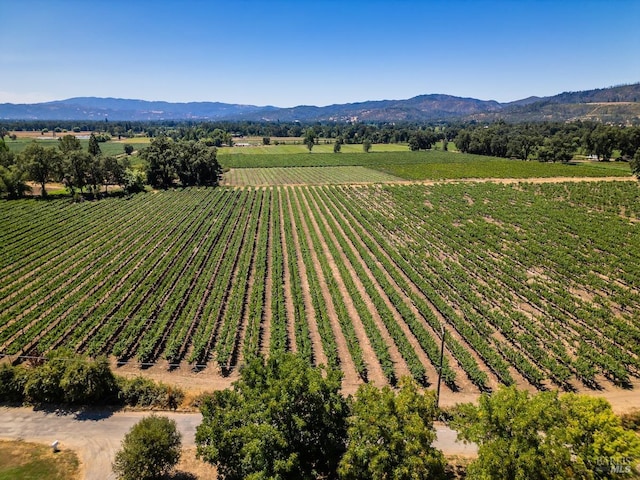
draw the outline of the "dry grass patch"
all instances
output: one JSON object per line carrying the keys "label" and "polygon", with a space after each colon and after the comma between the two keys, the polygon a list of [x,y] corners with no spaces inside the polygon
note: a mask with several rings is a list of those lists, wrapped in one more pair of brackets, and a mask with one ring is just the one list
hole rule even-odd
{"label": "dry grass patch", "polygon": [[79,461],[76,453],[70,450],[64,449],[54,453],[49,446],[40,444],[20,441],[0,441],[0,480],[25,480],[29,479],[68,480],[80,479]]}
{"label": "dry grass patch", "polygon": [[181,457],[171,477],[172,480],[205,480],[203,479],[212,480],[217,479],[217,471],[214,466],[201,460],[196,457],[196,450],[195,446],[190,448],[183,448]]}

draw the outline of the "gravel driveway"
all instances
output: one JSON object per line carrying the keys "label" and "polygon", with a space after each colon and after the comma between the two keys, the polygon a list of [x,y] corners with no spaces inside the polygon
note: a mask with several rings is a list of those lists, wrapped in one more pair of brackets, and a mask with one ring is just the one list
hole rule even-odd
{"label": "gravel driveway", "polygon": [[[72,410],[67,411],[55,410],[37,410],[22,407],[18,408],[0,407],[0,439],[30,441],[49,444],[56,440],[60,441],[60,447],[75,450],[78,454],[84,470],[84,479],[89,480],[111,480],[116,478],[111,469],[111,463],[125,435],[133,425],[151,412],[92,411]],[[448,455],[472,456],[478,451],[475,445],[466,445],[456,441],[456,432],[441,424],[436,424],[437,440],[434,445]],[[196,427],[201,423],[202,417],[199,413],[156,412],[175,420],[182,435],[183,446],[193,446]]]}

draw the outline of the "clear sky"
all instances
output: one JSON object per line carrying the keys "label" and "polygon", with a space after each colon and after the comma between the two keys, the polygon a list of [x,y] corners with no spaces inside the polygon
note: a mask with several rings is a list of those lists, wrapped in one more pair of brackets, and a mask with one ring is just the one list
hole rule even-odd
{"label": "clear sky", "polygon": [[304,104],[314,105],[388,99],[406,99],[420,94],[439,93],[505,102],[533,95],[546,96],[566,92],[640,82],[640,0],[422,0],[274,0],[146,1],[0,0],[0,102],[29,103],[81,96],[91,96],[173,101],[212,101],[285,107]]}

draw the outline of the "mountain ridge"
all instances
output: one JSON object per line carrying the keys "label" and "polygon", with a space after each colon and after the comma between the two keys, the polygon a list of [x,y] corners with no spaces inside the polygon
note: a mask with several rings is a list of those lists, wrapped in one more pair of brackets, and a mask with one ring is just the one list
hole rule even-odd
{"label": "mountain ridge", "polygon": [[597,116],[589,105],[604,104],[611,108],[601,109],[602,121],[607,121],[619,117],[627,121],[640,121],[640,83],[574,92],[565,92],[549,97],[532,96],[511,102],[501,103],[494,100],[481,100],[469,97],[460,97],[444,94],[425,94],[402,100],[375,100],[323,106],[305,105],[283,108],[269,105],[263,106],[204,101],[194,102],[177,102],[155,101],[109,97],[73,97],[68,99],[29,104],[0,103],[0,120],[72,120],[159,121],[165,120],[190,121],[271,121],[400,122],[404,121],[417,122],[459,120],[484,120],[491,121],[502,119],[509,121],[570,120]]}

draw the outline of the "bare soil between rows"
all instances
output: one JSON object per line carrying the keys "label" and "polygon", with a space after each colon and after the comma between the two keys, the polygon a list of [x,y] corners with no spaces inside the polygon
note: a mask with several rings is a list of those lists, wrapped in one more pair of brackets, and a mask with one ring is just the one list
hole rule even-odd
{"label": "bare soil between rows", "polygon": [[[193,398],[204,392],[223,389],[231,387],[233,382],[240,377],[236,368],[230,376],[223,376],[213,368],[207,368],[201,371],[195,371],[186,363],[177,368],[170,370],[168,366],[160,363],[145,369],[141,369],[136,365],[116,366],[114,360],[113,366],[116,373],[127,377],[142,375],[169,384],[177,386],[185,390],[188,399]],[[395,184],[413,184],[434,185],[444,183],[483,183],[490,182],[502,184],[533,183],[537,184],[548,183],[580,182],[623,181],[636,181],[633,177],[557,177],[535,178],[500,178],[436,180],[393,182]],[[617,413],[623,413],[637,408],[640,403],[640,379],[632,383],[633,389],[622,389],[606,383],[601,390],[578,389],[577,392],[607,399]],[[477,390],[463,389],[457,392],[453,392],[443,387],[440,401],[442,406],[452,406],[458,403],[471,402],[476,402],[481,395]],[[356,392],[359,383],[352,380],[343,383],[343,393],[348,395]],[[432,385],[430,389],[435,389],[437,385]],[[459,371],[460,375],[464,376],[464,372]]]}
{"label": "bare soil between rows", "polygon": [[[140,375],[184,389],[187,395],[186,403],[202,393],[231,387],[233,382],[239,378],[238,368],[234,368],[230,375],[223,375],[212,364],[203,370],[195,371],[186,361],[177,368],[170,368],[166,362],[160,362],[148,368],[141,368],[135,363],[119,366],[112,360],[114,373],[128,377]],[[502,184],[532,183],[536,184],[574,182],[585,182],[636,181],[633,177],[559,177],[537,178],[508,178],[462,179],[389,182],[398,185],[411,184],[434,185],[445,183],[483,183],[490,182]],[[616,412],[621,413],[637,408],[640,404],[640,380],[635,380],[632,384],[634,389],[622,389],[604,381],[602,390],[590,390],[586,387],[578,388],[578,392],[604,398],[610,402]],[[441,395],[441,406],[451,406],[458,403],[477,401],[480,395],[478,391],[464,383],[460,391],[455,392],[443,387]],[[357,378],[343,337],[340,346],[340,354],[349,366],[349,373],[343,384],[343,394],[354,394],[361,382]],[[311,329],[315,360],[325,360],[317,330]],[[310,208],[307,204],[302,205],[296,200],[292,200],[288,193],[283,198],[284,205],[279,210],[290,211],[294,209]],[[294,232],[295,244],[298,245],[298,233],[305,232],[307,239],[309,228],[319,229],[314,224],[308,225],[302,220],[303,225],[296,225]],[[263,355],[267,353],[267,347],[270,335],[270,325],[268,321],[262,324]],[[370,354],[371,347],[365,345],[369,367],[374,366],[377,374],[375,383],[381,382],[379,366],[374,364],[377,360]],[[273,232],[270,226],[270,243],[282,236],[282,232]],[[270,288],[272,280],[267,278],[267,298],[271,298]],[[358,334],[361,340],[367,337],[358,324]],[[305,308],[309,308],[309,292],[305,291]],[[341,329],[334,317],[333,327],[338,333]],[[270,305],[268,303],[265,318],[271,319]],[[458,375],[462,380],[465,372],[457,370]],[[328,290],[323,289],[323,296],[330,296]],[[528,384],[522,384],[521,387],[533,390]],[[314,263],[316,268],[321,271],[316,258]],[[291,304],[287,306],[290,318]],[[295,251],[296,256],[301,256],[300,251]],[[428,388],[435,390],[435,383]],[[339,276],[333,269],[332,274]],[[400,371],[406,371],[405,365]],[[336,315],[332,308],[332,316]],[[430,378],[434,378],[432,370]],[[293,325],[289,325],[290,332]],[[365,184],[352,184],[356,186]]]}
{"label": "bare soil between rows", "polygon": [[[237,368],[229,376],[224,376],[211,367],[196,372],[189,364],[183,363],[177,368],[170,370],[168,364],[158,363],[152,367],[141,369],[135,364],[117,365],[116,359],[112,359],[111,365],[115,374],[130,378],[140,375],[170,385],[178,386],[186,392],[185,408],[189,409],[188,405],[196,398],[203,393],[231,388],[233,383],[240,378]],[[600,390],[592,390],[585,388],[577,388],[578,393],[606,399],[612,406],[614,412],[620,414],[632,411],[640,406],[640,380],[636,380],[631,383],[632,388],[628,389],[619,388],[611,385],[606,385]],[[460,403],[477,402],[480,397],[479,391],[468,391],[462,390],[455,392],[443,387],[440,396],[440,407],[450,407]],[[355,393],[360,383],[356,382],[345,382],[342,391],[344,395],[351,395]],[[428,390],[436,390],[435,382]],[[461,370],[458,375],[465,375]]]}

